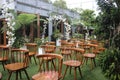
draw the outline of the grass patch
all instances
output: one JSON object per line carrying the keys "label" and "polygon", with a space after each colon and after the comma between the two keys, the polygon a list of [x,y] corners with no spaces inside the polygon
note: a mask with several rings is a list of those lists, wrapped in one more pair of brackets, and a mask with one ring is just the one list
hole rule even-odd
{"label": "grass patch", "polygon": [[[103,75],[99,66],[97,66],[93,69],[91,70],[89,62],[88,63],[87,65],[85,64],[81,67],[83,78],[81,78],[79,73],[77,70],[77,80],[109,80],[105,77],[103,76],[105,75]],[[40,65],[36,65],[33,60],[31,64],[30,62],[30,65],[27,70],[28,73],[30,78],[31,80],[31,78],[34,74],[38,73],[38,66]],[[9,75],[8,71],[6,69],[4,72],[4,70],[1,63],[0,64],[0,71],[2,74],[2,80],[7,80],[7,79]],[[73,73],[69,74],[69,68],[64,79],[65,80],[74,80],[74,72],[72,68],[72,72]],[[22,74],[22,80],[27,80],[27,78],[25,74],[24,73],[23,71]],[[15,74],[12,74],[11,79],[11,80],[15,80]],[[63,65],[62,73],[64,73],[66,66]]]}

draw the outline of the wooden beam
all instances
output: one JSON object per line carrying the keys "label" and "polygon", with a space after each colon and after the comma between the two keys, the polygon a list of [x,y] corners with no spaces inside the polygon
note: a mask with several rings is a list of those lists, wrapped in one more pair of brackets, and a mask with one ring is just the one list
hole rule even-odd
{"label": "wooden beam", "polygon": [[37,14],[37,38],[40,38],[40,16],[41,15]]}
{"label": "wooden beam", "polygon": [[5,31],[3,35],[4,37],[4,45],[8,44],[5,42],[7,42],[6,37],[6,33]]}

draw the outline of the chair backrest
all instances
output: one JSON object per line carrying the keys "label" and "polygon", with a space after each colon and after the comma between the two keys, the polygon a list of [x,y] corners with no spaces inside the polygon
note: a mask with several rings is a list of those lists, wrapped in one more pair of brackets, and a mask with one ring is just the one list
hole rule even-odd
{"label": "chair backrest", "polygon": [[77,48],[73,48],[72,59],[72,60],[76,60],[81,62],[83,65],[83,59],[84,59],[83,55],[85,52],[85,50],[83,49]]}
{"label": "chair backrest", "polygon": [[62,53],[69,53],[67,52],[72,53],[73,48],[71,47],[62,46],[58,49],[60,49],[60,53],[64,52]]}
{"label": "chair backrest", "polygon": [[75,43],[67,42],[66,43],[61,45],[63,47],[67,47],[71,48],[76,47],[76,44]]}
{"label": "chair backrest", "polygon": [[41,47],[44,49],[45,53],[54,53],[56,49],[56,46],[52,45],[42,45]]}
{"label": "chair backrest", "polygon": [[10,56],[11,55],[10,63],[23,63],[23,67],[27,67],[29,63],[29,55],[28,57],[29,51],[28,50],[18,49],[12,49],[11,52]]}
{"label": "chair backrest", "polygon": [[[42,72],[51,71],[58,71],[59,77],[61,74],[62,69],[63,57],[61,55],[57,54],[48,54],[50,53],[47,54],[37,55],[37,57],[39,61],[40,66],[39,67],[39,71],[44,71]],[[46,57],[49,61],[50,58],[54,58],[52,63],[52,61],[51,61],[48,63],[47,64],[44,60]],[[51,64],[55,63],[54,64],[54,65]],[[49,68],[49,69],[46,68],[50,67]],[[41,60],[42,60],[42,61],[41,62]]]}
{"label": "chair backrest", "polygon": [[35,52],[36,55],[37,49],[37,44],[35,43],[26,43],[26,46],[30,53],[31,52]]}
{"label": "chair backrest", "polygon": [[55,42],[50,41],[52,42],[47,42],[44,44],[49,45],[55,45]]}
{"label": "chair backrest", "polygon": [[5,60],[9,58],[9,47],[8,46],[0,45],[0,58],[1,60]]}

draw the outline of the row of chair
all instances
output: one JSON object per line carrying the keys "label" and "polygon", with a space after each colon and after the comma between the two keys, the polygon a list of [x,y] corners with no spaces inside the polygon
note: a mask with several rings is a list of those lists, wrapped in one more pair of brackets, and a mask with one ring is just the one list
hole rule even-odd
{"label": "row of chair", "polygon": [[[95,49],[96,51],[99,49],[95,48],[98,46],[95,44],[94,45],[92,44],[84,45],[84,47],[85,48],[76,48],[75,44],[73,43],[67,42],[69,43],[62,44],[59,48],[59,50],[60,54],[55,54],[56,46],[51,45],[47,44],[48,45],[43,45],[41,46],[44,50],[46,54],[38,55],[36,55],[37,51],[37,44],[33,43],[30,43],[26,44],[28,50],[18,49],[11,49],[11,54],[9,55],[7,51],[9,50],[9,47],[5,46],[1,46],[2,52],[3,52],[12,57],[8,64],[6,64],[7,58],[8,60],[8,55],[6,60],[6,58],[5,57],[2,63],[3,63],[3,68],[8,70],[10,72],[8,80],[10,80],[10,78],[12,74],[12,72],[16,72],[16,80],[18,80],[18,74],[20,74],[20,78],[22,78],[21,73],[21,71],[24,71],[28,79],[29,80],[30,80],[28,75],[26,71],[26,69],[29,65],[29,60],[31,63],[31,58],[33,57],[36,64],[37,64],[36,57],[38,58],[40,67],[39,68],[39,73],[33,76],[32,77],[33,80],[48,80],[49,77],[52,77],[51,80],[55,80],[52,78],[56,78],[54,79],[57,80],[62,77],[64,78],[68,69],[69,68],[70,68],[70,72],[73,67],[74,69],[74,80],[76,80],[76,69],[78,69],[80,73],[81,78],[82,76],[81,70],[80,66],[84,63],[84,58],[87,62],[88,58],[89,58],[95,62],[95,58],[96,54],[92,54],[87,50],[87,47],[88,47],[88,49],[92,49],[92,51],[93,53]],[[65,72],[63,76],[61,75],[62,69],[62,64],[66,65],[66,67]],[[20,62],[16,64],[15,62],[16,60],[18,61],[22,61],[22,63]],[[18,55],[13,55],[14,53],[19,54],[16,52],[20,52],[20,54]],[[98,51],[102,51],[105,49],[103,48],[102,48]],[[85,54],[85,52],[89,52],[89,54]],[[47,79],[45,76],[46,74],[48,77]],[[10,64],[12,62],[14,62],[14,64]],[[2,61],[1,59],[0,57],[0,61]],[[52,68],[52,72],[51,70],[50,68]],[[58,72],[55,71],[59,70],[58,71]],[[15,57],[17,58],[12,58]],[[86,48],[85,46],[87,46]],[[22,56],[21,54],[22,52]],[[42,70],[43,68],[43,72]],[[50,53],[52,54],[49,54]],[[18,59],[20,60],[17,60]],[[4,66],[5,64],[5,67]]]}

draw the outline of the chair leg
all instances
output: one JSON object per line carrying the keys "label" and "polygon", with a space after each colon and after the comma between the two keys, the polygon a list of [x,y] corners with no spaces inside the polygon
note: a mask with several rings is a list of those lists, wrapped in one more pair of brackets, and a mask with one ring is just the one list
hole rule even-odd
{"label": "chair leg", "polygon": [[70,73],[71,75],[71,71],[72,67],[70,67]]}
{"label": "chair leg", "polygon": [[8,80],[10,80],[12,74],[12,70],[10,73],[9,71],[9,75]]}
{"label": "chair leg", "polygon": [[70,57],[70,61],[72,59],[71,54],[69,55]]}
{"label": "chair leg", "polygon": [[2,62],[2,65],[5,72],[4,62]]}
{"label": "chair leg", "polygon": [[74,80],[76,80],[76,66],[74,69]]}
{"label": "chair leg", "polygon": [[93,69],[93,59],[91,57],[90,61],[91,59],[91,69]]}
{"label": "chair leg", "polygon": [[35,56],[33,56],[36,66],[37,64],[37,60],[36,62]]}
{"label": "chair leg", "polygon": [[55,70],[56,72],[56,67],[53,60],[52,59],[52,63]]}
{"label": "chair leg", "polygon": [[22,78],[21,71],[19,71],[20,77],[21,80]]}
{"label": "chair leg", "polygon": [[66,68],[65,72],[63,76],[63,80],[65,76],[69,66],[66,66]]}
{"label": "chair leg", "polygon": [[31,56],[29,56],[29,60],[31,64]]}
{"label": "chair leg", "polygon": [[39,70],[37,71],[41,71],[42,63],[43,65],[43,60],[41,60]]}
{"label": "chair leg", "polygon": [[96,68],[96,66],[95,57],[94,59],[93,57],[93,61]]}
{"label": "chair leg", "polygon": [[81,78],[82,78],[82,74],[81,69],[82,68],[78,67]]}
{"label": "chair leg", "polygon": [[18,80],[18,71],[16,71],[16,80]]}
{"label": "chair leg", "polygon": [[85,58],[86,62],[87,65],[88,59],[89,58]]}
{"label": "chair leg", "polygon": [[24,68],[24,71],[26,75],[28,80],[30,80],[30,79],[26,70]]}
{"label": "chair leg", "polygon": [[48,72],[49,70],[49,61],[46,61],[46,68]]}

